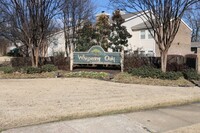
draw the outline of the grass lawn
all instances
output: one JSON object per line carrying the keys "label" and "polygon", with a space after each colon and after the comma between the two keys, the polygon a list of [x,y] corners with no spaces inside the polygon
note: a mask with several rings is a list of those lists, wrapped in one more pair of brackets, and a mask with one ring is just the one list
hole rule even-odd
{"label": "grass lawn", "polygon": [[[55,78],[57,73],[59,72],[59,73],[61,76],[61,78],[69,78],[73,77],[88,78],[101,79],[106,80],[110,80],[110,74],[105,72],[93,72],[81,71],[77,72],[61,71],[56,71],[56,72],[34,73],[36,74],[27,74],[15,72],[16,73],[5,74],[2,72],[0,72],[0,79],[24,79],[43,78]],[[125,72],[126,73],[121,73],[115,74],[111,77],[113,78],[111,81],[122,83],[137,84],[151,85],[166,86],[176,86],[185,87],[194,86],[194,84],[187,80],[182,77],[177,80],[165,80],[159,79],[145,78],[141,78],[136,76],[132,76],[129,74]]]}
{"label": "grass lawn", "polygon": [[136,84],[154,85],[163,86],[179,86],[183,87],[194,86],[194,84],[187,80],[183,78],[184,77],[177,79],[179,80],[164,80],[160,79],[146,78],[142,78],[135,76],[131,76],[130,74],[126,73],[120,73],[116,75],[115,75],[114,79],[112,81],[123,83]]}
{"label": "grass lawn", "polygon": [[167,133],[199,133],[200,129],[200,124],[196,124],[189,126],[180,128],[170,131],[164,132]]}
{"label": "grass lawn", "polygon": [[158,86],[130,84],[124,84],[93,79],[77,78],[64,78],[58,79],[53,78],[49,79],[1,79],[0,82],[0,125],[0,129],[6,129],[10,128],[56,121],[72,119],[105,115],[143,110],[174,105],[177,105],[200,101],[200,89],[197,87],[176,87]]}

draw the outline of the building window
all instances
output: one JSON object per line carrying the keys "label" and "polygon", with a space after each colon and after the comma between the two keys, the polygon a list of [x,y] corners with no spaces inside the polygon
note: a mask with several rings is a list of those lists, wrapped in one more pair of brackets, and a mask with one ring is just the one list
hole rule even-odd
{"label": "building window", "polygon": [[140,37],[141,39],[145,39],[145,30],[141,30],[143,31],[140,31]]}
{"label": "building window", "polygon": [[147,56],[152,57],[154,56],[154,54],[153,50],[148,50]]}
{"label": "building window", "polygon": [[[150,32],[148,31],[148,39],[152,39],[153,37],[152,34],[155,34],[153,33],[154,31],[151,29]],[[150,33],[150,32],[152,32]],[[151,34],[152,33],[152,34]]]}
{"label": "building window", "polygon": [[145,56],[145,51],[140,51],[140,55]]}

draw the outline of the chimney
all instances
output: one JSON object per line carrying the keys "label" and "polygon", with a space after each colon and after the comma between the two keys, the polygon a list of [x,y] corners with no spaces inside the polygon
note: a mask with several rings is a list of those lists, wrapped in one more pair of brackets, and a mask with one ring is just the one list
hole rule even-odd
{"label": "chimney", "polygon": [[120,10],[120,14],[123,15],[127,13],[121,9]]}
{"label": "chimney", "polygon": [[105,15],[109,17],[111,15],[109,14],[104,11],[103,11],[101,13],[94,15],[96,16],[96,20],[100,15],[104,14],[102,15]]}

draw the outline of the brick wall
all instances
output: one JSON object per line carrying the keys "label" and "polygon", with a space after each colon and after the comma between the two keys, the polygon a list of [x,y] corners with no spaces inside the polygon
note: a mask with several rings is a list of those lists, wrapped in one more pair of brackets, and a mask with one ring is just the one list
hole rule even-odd
{"label": "brick wall", "polygon": [[[182,22],[180,26],[179,30],[170,48],[169,47],[168,55],[183,55],[183,56],[188,54],[192,54],[194,52],[191,52],[191,30]],[[160,53],[157,44],[156,46],[156,55],[159,56],[160,56]]]}

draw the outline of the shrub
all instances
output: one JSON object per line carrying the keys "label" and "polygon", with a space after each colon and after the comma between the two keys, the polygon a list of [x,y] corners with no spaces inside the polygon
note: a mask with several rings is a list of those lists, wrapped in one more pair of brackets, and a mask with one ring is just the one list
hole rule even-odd
{"label": "shrub", "polygon": [[179,79],[182,75],[182,73],[180,72],[168,72],[164,73],[159,69],[154,68],[149,66],[143,66],[139,68],[134,68],[129,70],[128,72],[132,75],[134,76],[138,76],[144,78],[151,78],[164,79],[175,80]]}
{"label": "shrub", "polygon": [[31,58],[29,57],[16,57],[11,59],[11,63],[12,67],[18,67],[31,66],[32,65]]}
{"label": "shrub", "polygon": [[0,67],[0,71],[3,71],[5,73],[12,73],[16,70],[12,67],[9,66],[5,67]]}
{"label": "shrub", "polygon": [[190,80],[199,80],[200,79],[200,75],[198,74],[196,70],[192,69],[187,70],[183,71],[183,75],[185,79]]}
{"label": "shrub", "polygon": [[176,80],[183,76],[184,75],[180,72],[175,72],[171,71],[173,72],[168,72],[164,73],[162,72],[160,76],[157,78],[164,79]]}
{"label": "shrub", "polygon": [[28,66],[29,67],[25,67],[21,69],[23,73],[32,74],[37,73],[41,73],[42,72],[40,68],[39,68]]}
{"label": "shrub", "polygon": [[129,73],[134,76],[139,76],[144,78],[148,77],[157,78],[161,73],[162,72],[158,69],[152,68],[154,67],[146,66],[142,66],[142,67],[130,69],[128,72]]}
{"label": "shrub", "polygon": [[160,58],[154,57],[143,57],[131,55],[125,55],[124,60],[124,67],[125,71],[129,70],[131,68],[138,68],[144,66],[148,66],[146,65],[150,66],[155,67],[161,67],[159,66],[160,62],[159,63]]}
{"label": "shrub", "polygon": [[70,66],[70,58],[68,57],[64,57],[64,55],[60,54],[54,57],[50,57],[52,58],[52,62],[54,63],[51,63],[58,67],[58,69],[63,70],[69,70]]}
{"label": "shrub", "polygon": [[44,72],[50,72],[58,70],[57,69],[57,67],[52,64],[48,64],[43,66],[42,65],[41,71]]}

